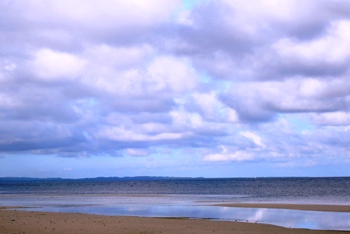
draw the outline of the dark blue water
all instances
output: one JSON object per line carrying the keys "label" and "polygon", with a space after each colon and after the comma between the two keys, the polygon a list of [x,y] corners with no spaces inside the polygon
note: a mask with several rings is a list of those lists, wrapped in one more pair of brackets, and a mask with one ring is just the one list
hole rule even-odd
{"label": "dark blue water", "polygon": [[176,180],[144,181],[126,181],[104,182],[80,182],[76,181],[62,182],[58,181],[54,182],[0,182],[0,194],[33,194],[48,195],[109,194],[153,194],[158,195],[162,194],[169,195],[226,195],[238,201],[281,201],[315,203],[350,204],[350,177],[336,178],[242,178],[220,179],[198,179],[184,180],[180,179]]}

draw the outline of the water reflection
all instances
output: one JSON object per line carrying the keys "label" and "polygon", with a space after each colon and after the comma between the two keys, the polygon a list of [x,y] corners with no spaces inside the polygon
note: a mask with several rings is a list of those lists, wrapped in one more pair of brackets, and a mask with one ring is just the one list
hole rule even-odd
{"label": "water reflection", "polygon": [[289,210],[279,209],[245,208],[206,206],[174,205],[142,205],[130,204],[128,205],[98,206],[52,206],[36,208],[30,208],[30,210],[40,211],[61,212],[78,212],[92,214],[126,216],[157,217],[178,217],[197,218],[214,219],[234,221],[255,222],[270,224],[286,227],[297,228],[302,228],[322,230],[350,230],[350,213],[307,211]]}

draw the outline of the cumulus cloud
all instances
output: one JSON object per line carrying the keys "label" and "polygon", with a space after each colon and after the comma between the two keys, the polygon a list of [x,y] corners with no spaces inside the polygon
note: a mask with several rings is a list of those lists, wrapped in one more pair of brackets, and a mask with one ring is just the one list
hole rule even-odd
{"label": "cumulus cloud", "polygon": [[349,86],[350,36],[350,4],[346,1],[255,1],[246,3],[239,0],[199,1],[188,6],[179,0],[119,1],[13,1],[0,2],[0,35],[0,42],[3,46],[0,56],[0,155],[23,154],[40,154],[76,157],[99,155],[147,157],[159,149],[190,151],[189,157],[212,162],[258,162],[264,160],[286,165],[293,160],[301,165],[310,162],[323,164],[336,158],[347,159],[350,141],[347,130],[350,125]]}
{"label": "cumulus cloud", "polygon": [[318,114],[314,114],[312,117],[313,120],[317,123],[321,125],[342,125],[346,126],[350,125],[350,113],[346,112],[337,111],[335,112],[324,113]]}
{"label": "cumulus cloud", "polygon": [[350,25],[350,21],[346,20],[339,20],[341,21],[332,22],[327,27],[323,36],[310,41],[297,41],[292,38],[288,38],[282,39],[272,46],[276,52],[277,55],[282,62],[282,68],[286,71],[292,72],[296,74],[301,73],[320,76],[325,75],[342,73],[348,70],[347,64],[349,60],[349,43],[348,43],[350,34],[348,33]]}
{"label": "cumulus cloud", "polygon": [[148,154],[147,150],[139,149],[135,149],[129,148],[125,150],[125,154],[129,155],[127,156],[141,157],[148,156],[149,152]]}
{"label": "cumulus cloud", "polygon": [[262,148],[267,147],[262,143],[262,139],[256,134],[252,132],[246,131],[248,132],[241,132],[242,135],[254,142],[254,144],[255,144],[260,147],[264,147]]}
{"label": "cumulus cloud", "polygon": [[222,153],[208,155],[204,157],[204,160],[207,161],[217,162],[228,161],[236,161],[238,162],[243,161],[247,161],[255,159],[253,158],[255,157],[251,154],[246,152],[240,151],[239,151],[232,153],[228,153],[225,147],[221,146],[222,148]]}
{"label": "cumulus cloud", "polygon": [[73,79],[78,77],[82,72],[84,68],[84,62],[85,61],[74,55],[62,52],[56,52],[49,49],[41,49],[35,53],[35,57],[33,61],[29,65],[32,69],[37,79],[41,79],[45,81],[61,81],[65,79]]}

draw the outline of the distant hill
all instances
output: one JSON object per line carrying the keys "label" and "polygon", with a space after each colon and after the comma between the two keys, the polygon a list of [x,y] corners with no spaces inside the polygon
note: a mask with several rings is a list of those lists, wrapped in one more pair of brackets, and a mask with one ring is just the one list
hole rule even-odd
{"label": "distant hill", "polygon": [[195,177],[197,178],[189,177],[171,177],[151,176],[137,176],[133,177],[106,177],[84,178],[76,179],[54,178],[41,178],[19,177],[0,177],[0,182],[61,182],[66,182],[70,181],[75,182],[73,181],[80,182],[103,182],[124,181],[149,181],[170,180],[185,180],[202,179],[206,179],[203,177]]}

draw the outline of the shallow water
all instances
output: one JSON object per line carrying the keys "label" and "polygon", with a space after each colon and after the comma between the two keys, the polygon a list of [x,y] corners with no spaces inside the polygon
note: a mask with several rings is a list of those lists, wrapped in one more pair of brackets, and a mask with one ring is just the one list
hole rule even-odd
{"label": "shallow water", "polygon": [[331,204],[350,205],[350,177],[344,178],[256,178],[246,179],[242,178],[224,179],[194,179],[184,180],[180,179],[160,181],[129,181],[97,182],[61,181],[51,182],[0,182],[0,206],[15,206],[36,207],[30,210],[69,212],[76,212],[106,215],[122,215],[160,217],[179,217],[202,218],[256,222],[272,224],[286,227],[299,228],[341,230],[350,230],[350,213],[302,211],[275,209],[236,208],[228,207],[214,207],[208,205],[223,203],[284,203],[307,204]]}
{"label": "shallow water", "polygon": [[350,212],[329,212],[305,211],[282,209],[250,208],[242,208],[211,206],[210,205],[222,202],[226,203],[236,199],[236,196],[222,195],[120,195],[56,195],[50,196],[44,195],[0,195],[0,206],[16,206],[29,207],[22,209],[36,211],[65,212],[77,212],[90,214],[124,216],[159,217],[184,217],[189,218],[221,220],[248,222],[256,222],[276,225],[290,228],[304,228],[322,230],[350,230]]}
{"label": "shallow water", "polygon": [[243,208],[208,206],[174,205],[160,205],[130,204],[128,205],[96,206],[69,206],[65,205],[59,206],[52,206],[32,208],[27,208],[24,210],[54,212],[75,212],[91,214],[118,216],[162,217],[180,217],[202,219],[212,219],[245,222],[255,222],[275,225],[290,228],[303,228],[319,230],[350,230],[350,213],[305,211],[281,209]]}

